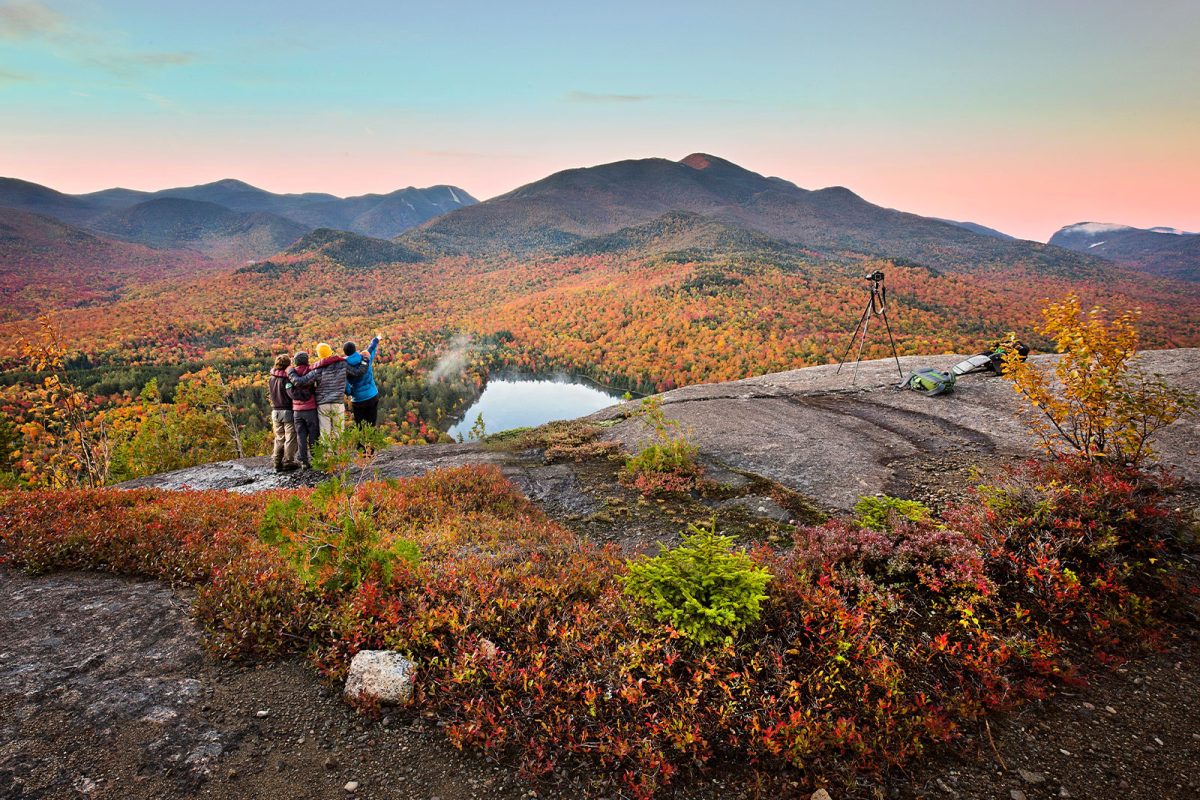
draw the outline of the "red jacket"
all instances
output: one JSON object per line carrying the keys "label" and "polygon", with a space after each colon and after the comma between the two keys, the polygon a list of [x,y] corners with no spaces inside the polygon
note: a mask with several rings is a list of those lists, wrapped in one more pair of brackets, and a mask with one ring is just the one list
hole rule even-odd
{"label": "red jacket", "polygon": [[288,379],[287,390],[292,400],[293,411],[301,411],[316,410],[317,404],[315,385],[311,382],[306,382],[303,386],[295,383],[296,378],[306,375],[313,369],[309,365],[296,365],[288,373]]}

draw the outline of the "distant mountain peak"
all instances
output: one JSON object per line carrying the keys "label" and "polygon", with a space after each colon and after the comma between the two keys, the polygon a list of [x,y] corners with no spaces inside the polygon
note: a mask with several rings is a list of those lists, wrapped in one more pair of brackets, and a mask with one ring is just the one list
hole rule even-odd
{"label": "distant mountain peak", "polygon": [[1092,235],[1121,231],[1132,230],[1131,226],[1120,224],[1111,223],[1093,222],[1082,222],[1064,227],[1060,232],[1065,233],[1067,232]]}
{"label": "distant mountain peak", "polygon": [[208,186],[232,189],[245,189],[257,190],[257,188],[241,180],[233,178],[224,178],[213,182]]}
{"label": "distant mountain peak", "polygon": [[718,169],[723,170],[732,170],[742,173],[749,172],[745,168],[725,159],[705,153],[697,152],[687,156],[678,163],[699,171]]}
{"label": "distant mountain peak", "polygon": [[1153,274],[1200,283],[1200,236],[1177,229],[1163,226],[1145,229],[1122,224],[1091,222],[1081,222],[1061,228],[1049,240],[1048,244],[1078,252],[1090,254]]}
{"label": "distant mountain peak", "polygon": [[708,169],[713,163],[715,157],[702,153],[693,153],[682,159],[679,163],[697,170],[701,170]]}

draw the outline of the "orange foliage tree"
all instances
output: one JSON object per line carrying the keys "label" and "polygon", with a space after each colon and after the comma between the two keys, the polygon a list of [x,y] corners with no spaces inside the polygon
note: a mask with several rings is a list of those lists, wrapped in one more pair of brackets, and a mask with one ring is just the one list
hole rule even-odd
{"label": "orange foliage tree", "polygon": [[79,485],[95,487],[103,484],[108,467],[109,449],[105,427],[91,425],[95,403],[71,381],[65,368],[66,352],[51,316],[40,317],[33,336],[19,341],[20,355],[24,366],[40,378],[10,389],[6,394],[6,405],[15,405],[23,411],[21,424],[16,426],[23,442],[13,459],[24,482],[60,488]]}
{"label": "orange foliage tree", "polygon": [[1151,455],[1150,442],[1155,433],[1195,408],[1196,397],[1131,367],[1130,362],[1138,345],[1137,311],[1127,311],[1108,321],[1104,308],[1094,307],[1084,316],[1078,298],[1073,294],[1043,309],[1044,323],[1038,332],[1055,342],[1059,357],[1053,368],[1053,381],[1047,370],[1021,358],[1014,347],[1008,348],[1003,372],[1032,407],[1028,419],[1047,450],[1057,455],[1077,455],[1090,462],[1098,460],[1135,467]]}

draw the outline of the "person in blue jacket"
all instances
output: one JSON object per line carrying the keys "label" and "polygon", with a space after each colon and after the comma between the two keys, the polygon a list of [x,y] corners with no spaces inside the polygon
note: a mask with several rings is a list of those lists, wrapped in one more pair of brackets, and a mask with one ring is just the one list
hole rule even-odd
{"label": "person in blue jacket", "polygon": [[347,369],[346,392],[351,396],[353,420],[355,425],[365,424],[376,425],[377,419],[379,396],[373,373],[373,367],[376,353],[381,337],[377,332],[364,353],[359,351],[353,341],[346,342],[343,347]]}

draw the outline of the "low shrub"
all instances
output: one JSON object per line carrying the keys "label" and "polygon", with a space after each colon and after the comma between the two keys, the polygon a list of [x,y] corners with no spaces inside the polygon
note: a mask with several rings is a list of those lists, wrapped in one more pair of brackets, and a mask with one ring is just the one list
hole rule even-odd
{"label": "low shrub", "polygon": [[[950,520],[970,533],[983,552],[989,576],[1009,604],[1056,631],[1082,625],[1097,645],[1113,648],[1140,630],[1152,630],[1158,599],[1174,596],[1183,543],[1188,537],[1188,523],[1172,500],[1173,486],[1170,480],[1151,472],[1080,458],[1068,458],[1032,463],[1009,473],[1000,485],[980,487],[978,507],[959,509]],[[961,523],[964,513],[970,524]]]}
{"label": "low shrub", "polygon": [[679,423],[665,417],[660,398],[650,397],[643,400],[637,414],[653,431],[655,439],[635,454],[626,459],[620,474],[621,483],[635,488],[644,495],[687,492],[700,487],[704,470],[698,462],[699,449],[678,431]]}
{"label": "low shrub", "polygon": [[600,425],[582,420],[552,422],[525,433],[520,440],[525,446],[540,448],[547,463],[562,461],[582,461],[594,458],[607,458],[615,456],[620,450],[620,443],[599,439],[604,429]]}
{"label": "low shrub", "polygon": [[[685,774],[718,767],[733,781],[849,780],[848,770],[884,770],[918,756],[932,743],[951,740],[964,723],[1044,692],[1049,681],[1075,679],[1091,641],[1102,655],[1138,646],[1163,622],[1174,587],[1184,521],[1169,503],[1169,488],[1151,474],[1054,465],[1027,468],[935,521],[895,517],[880,531],[844,519],[797,529],[793,549],[737,552],[711,529],[693,530],[682,546],[628,566],[616,549],[595,546],[548,520],[493,468],[470,467],[356,488],[355,501],[370,505],[374,528],[420,547],[419,563],[396,557],[390,579],[370,568],[352,582],[313,583],[285,549],[261,540],[259,530],[284,523],[292,498],[312,503],[312,490],[251,497],[219,492],[26,492],[0,495],[0,533],[7,562],[26,569],[95,568],[197,583],[196,612],[216,653],[232,658],[304,650],[326,677],[341,678],[360,648],[390,648],[406,652],[418,662],[413,713],[435,720],[453,743],[512,758],[529,775],[541,778],[569,768],[587,793],[651,798]],[[647,624],[646,607],[665,618],[668,625]]]}
{"label": "low shrub", "polygon": [[624,584],[626,593],[653,612],[656,618],[702,646],[718,641],[731,642],[734,634],[758,619],[771,575],[743,553],[734,551],[732,538],[717,535],[714,520],[708,527],[690,525],[682,543],[653,558],[644,557],[630,562]]}
{"label": "low shrub", "polygon": [[636,454],[627,459],[621,471],[621,482],[636,489],[645,495],[688,492],[698,487],[704,471],[696,462],[697,449],[682,439],[663,444],[656,443],[648,445]]}
{"label": "low shrub", "polygon": [[1044,324],[1037,332],[1054,341],[1059,354],[1052,371],[1022,357],[1011,333],[1006,345],[1002,372],[1028,404],[1023,410],[1027,421],[1048,452],[1058,457],[1136,468],[1152,457],[1152,443],[1158,432],[1180,417],[1196,412],[1199,397],[1165,381],[1161,376],[1146,374],[1132,364],[1140,339],[1135,323],[1140,311],[1127,311],[1109,319],[1107,310],[1096,306],[1084,315],[1077,297],[1073,293],[1043,309]]}
{"label": "low shrub", "polygon": [[918,501],[906,500],[885,495],[860,497],[853,508],[857,521],[865,527],[875,531],[891,530],[899,521],[920,522],[930,519],[930,509]]}
{"label": "low shrub", "polygon": [[356,586],[369,578],[387,585],[391,582],[396,569],[414,566],[420,561],[420,549],[411,541],[379,529],[375,521],[376,508],[340,477],[335,477],[321,484],[306,499],[296,496],[271,500],[265,508],[259,531],[260,539],[279,552],[306,586],[325,591],[339,591]]}

